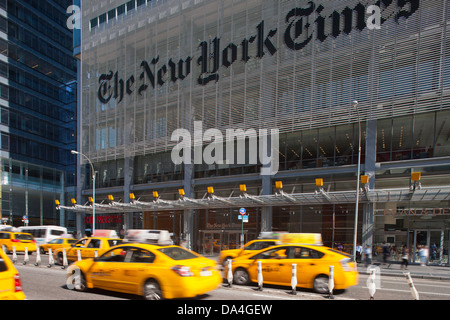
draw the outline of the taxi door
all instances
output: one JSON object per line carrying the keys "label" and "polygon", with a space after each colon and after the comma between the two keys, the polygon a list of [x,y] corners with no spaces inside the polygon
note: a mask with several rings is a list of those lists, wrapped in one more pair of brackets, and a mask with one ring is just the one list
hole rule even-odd
{"label": "taxi door", "polygon": [[98,239],[92,238],[86,243],[85,247],[81,248],[81,255],[82,259],[94,258],[95,256],[95,252],[100,250],[102,246],[102,242],[106,240],[102,239]]}
{"label": "taxi door", "polygon": [[144,279],[148,274],[147,272],[149,267],[151,267],[156,257],[153,253],[142,248],[134,247],[127,247],[128,251],[125,260],[126,262],[119,268],[115,268],[113,279],[116,287],[120,287],[123,291],[134,294],[140,294],[142,284]]}
{"label": "taxi door", "polygon": [[77,261],[78,259],[78,250],[82,250],[85,247],[89,240],[88,238],[83,238],[76,242],[70,249],[66,250],[67,255],[67,259],[70,261]]}
{"label": "taxi door", "polygon": [[120,279],[115,279],[120,276],[116,271],[119,270],[124,269],[126,264],[129,259],[128,254],[128,248],[120,248],[120,247],[109,251],[104,254],[99,258],[97,258],[92,266],[89,271],[90,277],[94,287],[99,288],[110,290],[118,291],[122,291],[124,288],[119,286],[116,284],[120,283]]}
{"label": "taxi door", "polygon": [[312,282],[317,272],[318,264],[318,251],[306,247],[298,246],[290,246],[288,254],[288,259],[286,259],[284,264],[280,270],[280,281],[288,285],[292,284],[291,283],[292,273],[292,264],[297,264],[297,284],[303,286],[307,285],[307,284]]}
{"label": "taxi door", "polygon": [[262,267],[263,283],[280,283],[280,274],[281,270],[285,264],[287,257],[286,252],[288,248],[286,247],[277,247],[275,248],[269,249],[261,253],[253,258],[256,258],[249,269],[249,273],[251,277],[252,281],[257,281],[258,270],[257,269],[257,261],[261,261]]}

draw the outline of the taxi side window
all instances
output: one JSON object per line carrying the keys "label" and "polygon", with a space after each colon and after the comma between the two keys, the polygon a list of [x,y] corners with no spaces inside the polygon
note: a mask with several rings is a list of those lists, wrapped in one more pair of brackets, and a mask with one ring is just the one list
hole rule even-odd
{"label": "taxi side window", "polygon": [[279,247],[269,250],[263,252],[254,256],[253,255],[253,259],[282,259],[287,257],[286,253],[287,249],[287,248],[284,247],[280,248]]}
{"label": "taxi side window", "polygon": [[111,250],[102,255],[98,260],[98,261],[107,262],[125,262],[125,258],[129,255],[129,251],[125,248],[117,248],[112,250]]}
{"label": "taxi side window", "polygon": [[290,258],[293,259],[320,259],[324,255],[323,253],[309,248],[301,247],[295,247],[290,253]]}
{"label": "taxi side window", "polygon": [[8,270],[8,269],[4,260],[0,258],[0,272],[3,272]]}
{"label": "taxi side window", "polygon": [[0,233],[0,239],[9,239],[9,234],[7,233]]}
{"label": "taxi side window", "polygon": [[133,252],[130,262],[139,263],[153,263],[154,259],[155,259],[155,255],[149,251],[137,248],[132,250]]}
{"label": "taxi side window", "polygon": [[88,248],[100,248],[101,242],[101,240],[97,239],[91,239],[90,243],[88,244]]}

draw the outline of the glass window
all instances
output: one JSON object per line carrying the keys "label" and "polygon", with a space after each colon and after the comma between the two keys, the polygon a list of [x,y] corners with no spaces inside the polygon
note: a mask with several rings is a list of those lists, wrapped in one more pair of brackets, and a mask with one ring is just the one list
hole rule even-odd
{"label": "glass window", "polygon": [[434,113],[418,114],[414,115],[414,128],[412,145],[413,153],[413,158],[417,159],[420,158],[428,158],[433,156],[434,135],[435,119],[436,114]]}
{"label": "glass window", "polygon": [[33,240],[33,237],[29,234],[15,234],[15,239],[20,240]]}
{"label": "glass window", "polygon": [[393,153],[392,156],[392,160],[404,160],[411,159],[411,151],[412,129],[412,116],[402,117],[394,118],[393,121],[392,149]]}
{"label": "glass window", "polygon": [[287,247],[275,247],[277,248],[269,249],[256,255],[251,258],[253,259],[275,259],[286,258],[287,256]]}
{"label": "glass window", "polygon": [[293,259],[319,259],[323,257],[325,255],[322,252],[308,248],[302,247],[291,247],[288,258]]}
{"label": "glass window", "polygon": [[137,248],[131,248],[132,254],[130,262],[139,263],[153,263],[154,260],[156,256],[152,253],[149,251],[143,249]]}
{"label": "glass window", "polygon": [[244,250],[261,250],[268,247],[275,245],[275,242],[277,241],[257,241],[244,248]]}
{"label": "glass window", "polygon": [[90,21],[90,25],[91,29],[96,27],[98,25],[98,21],[97,17],[95,18]]}
{"label": "glass window", "polygon": [[128,262],[130,259],[131,253],[127,247],[118,247],[120,248],[115,248],[104,253],[98,260],[98,261],[107,262]]}
{"label": "glass window", "polygon": [[435,143],[435,147],[434,156],[437,157],[446,156],[450,155],[450,124],[449,126],[450,118],[450,111],[448,110],[437,112],[436,117],[436,126],[435,130],[436,132]]}
{"label": "glass window", "polygon": [[109,247],[110,245],[111,247],[114,246],[121,244],[123,241],[121,240],[108,240]]}
{"label": "glass window", "polygon": [[7,265],[6,267],[6,262],[2,259],[0,259],[0,272],[4,272],[8,270]]}
{"label": "glass window", "polygon": [[91,240],[88,245],[88,248],[100,248],[101,244],[101,240],[97,239],[91,239]]}
{"label": "glass window", "polygon": [[114,19],[116,16],[116,9],[111,9],[113,10],[108,11],[108,19],[109,21]]}
{"label": "glass window", "polygon": [[169,247],[165,248],[162,248],[157,250],[174,260],[184,260],[197,258],[197,256],[191,252],[182,248],[178,247]]}

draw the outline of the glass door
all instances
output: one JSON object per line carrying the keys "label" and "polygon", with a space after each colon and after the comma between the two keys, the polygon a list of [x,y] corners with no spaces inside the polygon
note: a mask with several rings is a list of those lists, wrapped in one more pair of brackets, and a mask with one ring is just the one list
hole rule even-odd
{"label": "glass door", "polygon": [[418,262],[424,264],[430,263],[433,264],[440,264],[444,263],[445,244],[444,239],[444,230],[434,229],[435,230],[414,230],[413,245],[411,246],[412,260],[414,262]]}

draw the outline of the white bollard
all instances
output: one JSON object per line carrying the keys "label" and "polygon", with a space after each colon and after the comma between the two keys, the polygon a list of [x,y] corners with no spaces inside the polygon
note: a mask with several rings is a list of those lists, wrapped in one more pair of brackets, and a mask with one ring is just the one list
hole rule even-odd
{"label": "white bollard", "polygon": [[12,262],[15,263],[17,262],[17,258],[16,247],[14,246],[12,247],[13,251]]}
{"label": "white bollard", "polygon": [[40,249],[41,248],[37,247],[36,254],[36,259],[35,266],[39,266],[41,262]]}
{"label": "white bollard", "polygon": [[334,285],[334,266],[329,266],[329,278],[328,285],[329,297],[330,299],[334,299],[333,293]]}
{"label": "white bollard", "polygon": [[374,269],[372,269],[371,268],[369,277],[367,281],[367,286],[369,290],[370,300],[374,300],[374,295],[376,291],[376,287],[375,278],[376,274]]}
{"label": "white bollard", "polygon": [[68,262],[67,257],[66,250],[64,247],[63,252],[63,262],[62,269],[64,269],[68,266]]}
{"label": "white bollard", "polygon": [[261,261],[258,261],[257,264],[258,273],[257,278],[258,286],[258,290],[261,291],[263,290],[263,280],[262,269],[262,265]]}
{"label": "white bollard", "polygon": [[7,250],[7,249],[5,245],[3,243],[2,248],[3,252],[5,252],[6,254]]}
{"label": "white bollard", "polygon": [[95,250],[94,253],[94,258],[98,258],[98,250]]}
{"label": "white bollard", "polygon": [[83,260],[81,258],[81,251],[79,250],[77,250],[78,261],[79,261]]}
{"label": "white bollard", "polygon": [[296,288],[297,282],[297,264],[293,263],[295,264],[292,264],[292,275],[291,280],[292,294],[295,295],[297,294]]}
{"label": "white bollard", "polygon": [[23,265],[26,265],[29,260],[28,247],[25,247],[25,254],[24,258]]}
{"label": "white bollard", "polygon": [[52,267],[53,263],[54,265],[54,260],[52,252],[52,250],[50,247],[48,250],[49,262],[47,267],[49,268]]}
{"label": "white bollard", "polygon": [[410,287],[411,292],[413,297],[415,300],[419,300],[419,294],[415,287],[411,277],[410,272],[404,274],[407,280]]}
{"label": "white bollard", "polygon": [[228,270],[227,275],[228,285],[231,289],[233,280],[232,265],[232,259],[228,259]]}

